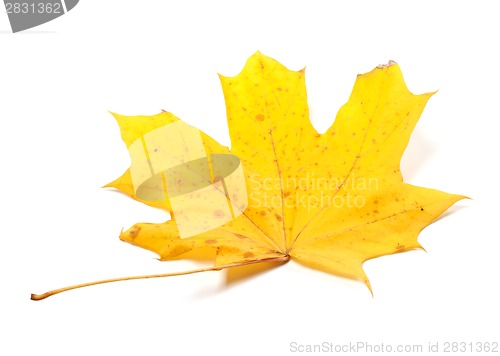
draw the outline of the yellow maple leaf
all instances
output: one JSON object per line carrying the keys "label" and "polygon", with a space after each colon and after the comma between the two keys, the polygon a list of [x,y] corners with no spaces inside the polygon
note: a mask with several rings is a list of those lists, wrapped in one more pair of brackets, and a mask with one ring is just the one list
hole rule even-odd
{"label": "yellow maple leaf", "polygon": [[144,203],[167,210],[173,219],[161,224],[139,223],[119,235],[122,240],[157,253],[161,260],[167,260],[197,249],[211,248],[215,250],[215,267],[185,272],[190,273],[261,262],[294,260],[302,264],[331,273],[361,280],[371,289],[361,265],[368,259],[421,247],[417,240],[419,232],[463,196],[405,184],[400,171],[400,161],[414,127],[432,93],[414,95],[407,89],[398,65],[394,61],[358,76],[349,100],[340,110],[332,126],[323,134],[318,134],[309,119],[304,71],[290,71],[278,62],[257,52],[249,58],[242,72],[234,77],[220,77],[225,98],[232,149],[221,145],[204,133],[188,125],[169,112],[162,112],[153,116],[125,116],[114,114],[131,157],[131,167],[118,179],[109,185]]}

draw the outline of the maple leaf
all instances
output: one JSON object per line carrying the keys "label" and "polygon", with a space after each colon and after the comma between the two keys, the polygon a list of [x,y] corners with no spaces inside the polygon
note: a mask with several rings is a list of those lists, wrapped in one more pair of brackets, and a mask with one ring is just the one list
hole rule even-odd
{"label": "maple leaf", "polygon": [[361,265],[369,259],[421,247],[417,240],[420,231],[456,202],[466,197],[404,183],[400,170],[400,161],[414,127],[432,93],[414,95],[406,87],[399,66],[392,61],[358,77],[348,102],[341,107],[333,124],[324,134],[318,134],[309,120],[304,70],[290,71],[278,62],[258,52],[249,58],[242,72],[234,77],[220,76],[225,99],[231,143],[231,149],[221,145],[204,133],[188,125],[169,112],[164,112],[151,116],[125,116],[114,114],[131,157],[131,168],[109,185],[146,204],[169,211],[173,219],[163,223],[138,223],[119,235],[122,240],[157,253],[163,261],[199,249],[215,249],[214,267],[185,272],[189,273],[271,261],[285,262],[292,259],[302,264],[337,275],[361,280],[372,290]]}

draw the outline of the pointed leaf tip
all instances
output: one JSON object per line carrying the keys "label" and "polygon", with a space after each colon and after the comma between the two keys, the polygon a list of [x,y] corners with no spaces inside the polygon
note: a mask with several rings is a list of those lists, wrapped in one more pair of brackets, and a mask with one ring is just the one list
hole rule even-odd
{"label": "pointed leaf tip", "polygon": [[376,67],[379,69],[387,68],[398,64],[393,60],[389,60],[387,64],[380,64]]}

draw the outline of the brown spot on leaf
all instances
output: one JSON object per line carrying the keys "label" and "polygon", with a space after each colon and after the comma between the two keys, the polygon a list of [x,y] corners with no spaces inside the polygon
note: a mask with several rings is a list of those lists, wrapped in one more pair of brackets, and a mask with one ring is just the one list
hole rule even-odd
{"label": "brown spot on leaf", "polygon": [[399,245],[396,246],[396,250],[399,251],[403,250],[405,247],[404,245],[397,244]]}
{"label": "brown spot on leaf", "polygon": [[210,244],[216,244],[217,242],[217,240],[213,239],[209,239],[205,240],[205,243]]}
{"label": "brown spot on leaf", "polygon": [[263,216],[267,215],[266,214],[266,211],[262,210],[261,212],[260,210],[260,215]]}
{"label": "brown spot on leaf", "polygon": [[243,235],[238,233],[234,233],[234,237],[235,236],[240,239],[244,239],[247,237]]}
{"label": "brown spot on leaf", "polygon": [[278,215],[280,214],[275,214],[276,219],[281,222],[283,220],[282,216]]}
{"label": "brown spot on leaf", "polygon": [[220,218],[225,216],[225,213],[221,210],[216,210],[213,212],[213,216],[217,218]]}
{"label": "brown spot on leaf", "polygon": [[255,116],[255,119],[258,121],[263,121],[264,119],[264,115],[260,114],[259,114]]}
{"label": "brown spot on leaf", "polygon": [[245,252],[243,255],[244,258],[251,258],[255,256],[254,253],[250,252]]}
{"label": "brown spot on leaf", "polygon": [[129,235],[128,236],[132,241],[137,237],[141,230],[141,227],[139,226],[134,226],[128,231],[124,233]]}

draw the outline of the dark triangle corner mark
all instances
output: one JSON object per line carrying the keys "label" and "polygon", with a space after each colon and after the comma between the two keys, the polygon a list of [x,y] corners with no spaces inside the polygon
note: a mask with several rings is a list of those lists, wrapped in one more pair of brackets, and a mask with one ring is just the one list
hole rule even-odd
{"label": "dark triangle corner mark", "polygon": [[76,6],[79,1],[80,0],[64,0],[66,5],[66,8],[67,12],[68,12]]}
{"label": "dark triangle corner mark", "polygon": [[[64,1],[66,7],[66,11],[69,11],[75,7],[79,1],[79,0],[17,0],[4,0],[5,7],[8,12],[8,16],[11,27],[14,33],[29,29],[41,25],[61,16],[64,15],[64,7],[61,1]],[[20,4],[20,9],[24,9],[27,11],[19,11],[17,14],[14,10],[14,4]]]}

